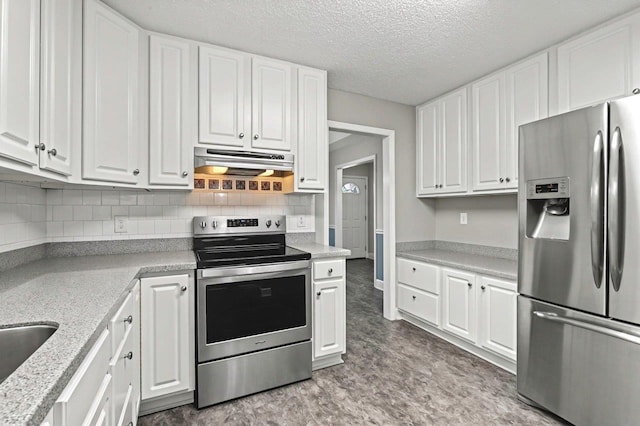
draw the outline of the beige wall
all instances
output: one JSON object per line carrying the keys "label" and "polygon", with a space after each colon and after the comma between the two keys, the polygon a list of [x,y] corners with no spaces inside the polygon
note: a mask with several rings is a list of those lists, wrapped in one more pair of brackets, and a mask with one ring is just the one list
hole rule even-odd
{"label": "beige wall", "polygon": [[[435,239],[440,240],[517,249],[518,237],[517,197],[514,193],[510,195],[465,197],[455,198],[444,198],[436,200],[435,225]],[[460,212],[466,212],[468,216],[468,225],[460,225]]]}
{"label": "beige wall", "polygon": [[395,130],[395,160],[396,216],[396,242],[403,242],[435,239],[435,201],[418,199],[415,195],[415,176],[416,172],[415,161],[415,107],[341,91],[330,89],[328,93],[328,118],[331,120],[382,128]]}

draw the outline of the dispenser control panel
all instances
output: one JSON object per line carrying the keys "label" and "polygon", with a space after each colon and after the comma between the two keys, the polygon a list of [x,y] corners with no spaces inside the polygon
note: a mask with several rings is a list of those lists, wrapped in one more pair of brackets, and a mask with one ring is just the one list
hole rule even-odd
{"label": "dispenser control panel", "polygon": [[570,183],[568,177],[561,177],[559,178],[552,178],[532,180],[527,182],[527,198],[530,199],[570,198]]}

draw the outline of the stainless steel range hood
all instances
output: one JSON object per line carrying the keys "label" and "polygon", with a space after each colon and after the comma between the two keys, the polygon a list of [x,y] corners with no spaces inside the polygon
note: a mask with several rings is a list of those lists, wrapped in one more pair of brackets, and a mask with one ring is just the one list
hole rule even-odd
{"label": "stainless steel range hood", "polygon": [[256,176],[268,170],[281,171],[293,171],[293,154],[278,154],[243,151],[230,151],[197,147],[195,150],[195,164],[196,172],[201,173],[207,173],[214,168],[227,168],[225,172],[216,171],[217,174],[237,175],[248,176]]}

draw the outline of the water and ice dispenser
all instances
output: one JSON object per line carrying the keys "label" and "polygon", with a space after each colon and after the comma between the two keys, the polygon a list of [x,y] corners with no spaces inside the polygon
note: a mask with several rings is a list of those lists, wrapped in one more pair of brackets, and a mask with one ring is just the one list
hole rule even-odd
{"label": "water and ice dispenser", "polygon": [[570,183],[568,177],[540,179],[527,181],[526,226],[526,236],[530,238],[564,240],[569,240],[570,234]]}

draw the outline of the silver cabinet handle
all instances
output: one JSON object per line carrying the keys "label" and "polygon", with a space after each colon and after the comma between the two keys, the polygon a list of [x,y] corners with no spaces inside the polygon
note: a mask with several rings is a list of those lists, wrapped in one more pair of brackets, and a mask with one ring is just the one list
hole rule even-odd
{"label": "silver cabinet handle", "polygon": [[591,231],[591,252],[592,272],[596,288],[600,288],[603,280],[604,264],[604,202],[603,204],[605,187],[604,176],[604,144],[602,132],[598,131],[595,137],[593,147],[593,153],[592,167],[590,191]]}
{"label": "silver cabinet handle", "polygon": [[501,176],[499,179],[500,184],[501,183],[505,182],[504,181],[504,180]]}
{"label": "silver cabinet handle", "polygon": [[127,316],[129,317],[124,318],[124,322],[127,323],[132,324],[133,319],[132,315]]}
{"label": "silver cabinet handle", "polygon": [[131,360],[133,357],[133,353],[131,352],[129,352],[122,357],[125,359]]}
{"label": "silver cabinet handle", "polygon": [[245,135],[244,133],[241,133],[238,135],[239,139],[243,139]]}
{"label": "silver cabinet handle", "polygon": [[640,92],[640,88],[634,88],[632,92],[634,94],[639,94]]}
{"label": "silver cabinet handle", "polygon": [[623,143],[620,128],[616,127],[613,134],[610,150],[610,164],[609,174],[610,180],[608,188],[608,216],[609,220],[608,225],[609,257],[609,267],[614,291],[619,291],[623,272],[625,227],[624,196],[624,177],[620,174],[623,169],[622,158]]}
{"label": "silver cabinet handle", "polygon": [[304,182],[305,180],[304,176],[303,178],[302,176],[300,179],[301,182]]}
{"label": "silver cabinet handle", "polygon": [[53,156],[56,156],[57,155],[57,151],[54,147],[54,149],[48,150],[47,153]]}
{"label": "silver cabinet handle", "polygon": [[505,180],[508,184],[511,180],[508,176]]}
{"label": "silver cabinet handle", "polygon": [[42,151],[44,151],[46,149],[46,145],[44,143],[40,143],[35,145],[36,149],[38,149]]}
{"label": "silver cabinet handle", "polygon": [[259,139],[259,135],[257,134],[256,133],[253,137],[254,140],[258,140]]}
{"label": "silver cabinet handle", "polygon": [[127,426],[133,426],[133,422],[131,421],[127,423]]}
{"label": "silver cabinet handle", "polygon": [[333,273],[333,269],[331,268],[328,269],[328,274],[332,274]]}
{"label": "silver cabinet handle", "polygon": [[316,294],[316,296],[320,297],[321,296],[321,292],[319,290]]}
{"label": "silver cabinet handle", "polygon": [[140,171],[139,169],[135,169],[134,171],[133,169],[133,175],[137,176],[140,172]]}
{"label": "silver cabinet handle", "polygon": [[467,284],[470,289],[472,287],[472,283],[468,282],[468,284]]}
{"label": "silver cabinet handle", "polygon": [[412,269],[413,272],[416,272],[416,268],[414,266]]}
{"label": "silver cabinet handle", "polygon": [[183,171],[182,174],[183,177],[187,177],[188,176],[188,172],[187,171]]}
{"label": "silver cabinet handle", "polygon": [[482,292],[483,291],[487,288],[483,285],[481,287]]}
{"label": "silver cabinet handle", "polygon": [[181,289],[182,292],[185,292],[187,290],[187,286],[182,286]]}
{"label": "silver cabinet handle", "polygon": [[414,300],[416,300],[416,296],[414,296],[416,295],[412,296],[412,300],[416,301]]}

